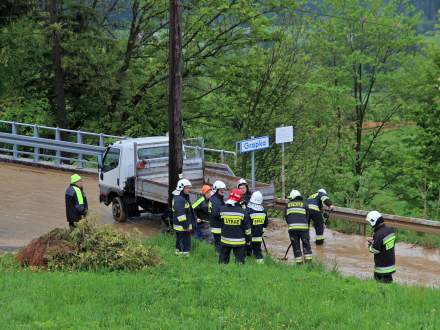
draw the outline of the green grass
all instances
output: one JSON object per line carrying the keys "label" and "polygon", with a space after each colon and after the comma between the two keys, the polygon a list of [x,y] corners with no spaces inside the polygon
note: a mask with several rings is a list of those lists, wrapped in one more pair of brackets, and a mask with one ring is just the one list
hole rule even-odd
{"label": "green grass", "polygon": [[252,261],[243,266],[234,265],[219,266],[211,246],[202,243],[196,244],[194,254],[189,259],[173,256],[173,237],[161,235],[152,239],[147,243],[158,245],[165,260],[165,265],[138,273],[116,272],[111,273],[75,272],[34,272],[16,267],[9,256],[0,258],[0,329],[85,328],[166,329],[266,329],[289,328],[316,329],[440,329],[440,290],[379,284],[374,282],[343,277],[335,272],[328,272],[320,265],[297,267],[269,260],[263,266]]}

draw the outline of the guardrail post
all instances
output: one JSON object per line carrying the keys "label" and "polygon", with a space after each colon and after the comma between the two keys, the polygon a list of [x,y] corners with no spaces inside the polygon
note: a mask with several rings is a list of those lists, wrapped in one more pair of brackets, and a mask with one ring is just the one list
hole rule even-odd
{"label": "guardrail post", "polygon": [[366,224],[359,224],[359,231],[360,235],[365,236],[366,234]]}
{"label": "guardrail post", "polygon": [[[38,147],[34,147],[34,162],[37,163],[40,161],[40,149]],[[37,125],[34,125],[33,130],[33,136],[37,138],[39,138],[39,129]]]}
{"label": "guardrail post", "polygon": [[[13,147],[13,158],[15,161],[18,157],[18,148],[17,144],[14,144]],[[11,127],[11,132],[13,135],[17,135],[17,127],[16,122],[12,122]]]}
{"label": "guardrail post", "polygon": [[99,146],[104,147],[105,145],[104,140],[104,136],[101,132],[99,135]]}
{"label": "guardrail post", "polygon": [[[84,166],[83,156],[82,154],[78,154],[78,157],[77,168],[83,168]],[[77,133],[77,142],[78,144],[82,144],[82,134],[80,130],[78,130]]]}
{"label": "guardrail post", "polygon": [[220,155],[221,163],[225,164],[223,163],[225,163],[225,159],[224,150],[222,150],[220,151]]}
{"label": "guardrail post", "polygon": [[[56,152],[56,156],[55,163],[58,165],[62,164],[61,163],[61,151],[57,150]],[[55,132],[55,139],[56,141],[60,141],[61,139],[59,127],[56,127]]]}

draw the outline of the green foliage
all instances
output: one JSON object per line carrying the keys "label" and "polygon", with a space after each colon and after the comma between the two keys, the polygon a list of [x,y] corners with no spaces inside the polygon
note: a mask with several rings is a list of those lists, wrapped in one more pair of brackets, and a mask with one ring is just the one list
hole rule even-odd
{"label": "green foliage", "polygon": [[93,220],[84,220],[79,222],[77,226],[69,235],[67,241],[74,246],[74,251],[62,250],[63,249],[53,251],[49,257],[48,268],[52,270],[64,269],[69,270],[107,270],[111,271],[122,270],[127,270],[134,271],[158,265],[162,262],[153,247],[145,247],[142,243],[140,237],[132,236],[115,230],[109,227],[98,227]]}
{"label": "green foliage", "polygon": [[397,329],[439,329],[438,306],[440,295],[439,290],[400,286],[396,284],[385,285],[349,277],[342,277],[335,272],[328,272],[318,265],[296,267],[267,259],[265,264],[258,264],[252,261],[243,266],[231,264],[226,266],[218,266],[212,245],[198,243],[190,259],[173,256],[174,237],[160,236],[146,243],[159,247],[166,262],[162,266],[135,273],[127,272],[107,273],[89,272],[57,272],[51,273],[5,272],[0,268],[0,297],[2,312],[0,316],[0,326],[8,328],[70,328],[73,323],[76,328],[211,329],[270,329],[289,328],[366,329],[386,327],[390,325]]}

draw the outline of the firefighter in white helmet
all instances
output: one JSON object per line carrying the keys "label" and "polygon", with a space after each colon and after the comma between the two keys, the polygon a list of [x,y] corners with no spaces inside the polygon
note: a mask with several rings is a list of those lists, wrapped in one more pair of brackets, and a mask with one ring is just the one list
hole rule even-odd
{"label": "firefighter in white helmet", "polygon": [[212,195],[209,199],[208,205],[209,219],[212,234],[214,238],[214,242],[216,253],[220,256],[221,246],[221,232],[222,224],[220,216],[220,208],[225,205],[224,197],[226,190],[226,184],[222,181],[215,181],[212,188]]}
{"label": "firefighter in white helmet", "polygon": [[195,217],[193,209],[191,205],[189,193],[192,185],[190,181],[186,179],[180,179],[177,184],[176,190],[173,191],[172,209],[173,215],[173,225],[176,235],[176,255],[183,255],[188,256],[191,249],[191,236],[192,224],[195,220]]}
{"label": "firefighter in white helmet", "polygon": [[373,227],[374,233],[373,237],[368,240],[369,246],[369,251],[374,254],[374,261],[375,265],[374,272],[374,276],[375,280],[385,283],[390,283],[393,281],[392,274],[396,271],[395,262],[395,251],[394,249],[396,236],[395,235],[394,230],[385,225],[382,214],[377,211],[372,211],[367,214],[366,221]]}

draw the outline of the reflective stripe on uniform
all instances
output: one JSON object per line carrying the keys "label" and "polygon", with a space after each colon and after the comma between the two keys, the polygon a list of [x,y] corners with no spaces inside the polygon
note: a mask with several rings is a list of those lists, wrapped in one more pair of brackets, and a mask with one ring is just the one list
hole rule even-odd
{"label": "reflective stripe on uniform", "polygon": [[232,245],[245,245],[245,238],[238,238],[240,239],[234,238],[227,238],[222,236],[221,239],[221,243]]}
{"label": "reflective stripe on uniform", "polygon": [[314,210],[319,212],[320,210],[318,206],[313,204],[309,204],[308,207],[309,209]]}
{"label": "reflective stripe on uniform", "polygon": [[83,205],[84,204],[84,200],[83,195],[80,188],[76,187],[77,186],[72,186],[76,194],[76,195],[78,202],[79,205]]}
{"label": "reflective stripe on uniform", "polygon": [[221,234],[221,228],[217,228],[213,227],[211,229],[211,233],[216,234]]}
{"label": "reflective stripe on uniform", "polygon": [[328,196],[325,195],[321,197],[321,201],[323,202],[328,199],[329,199]]}
{"label": "reflective stripe on uniform", "polygon": [[200,205],[205,199],[203,196],[201,197],[197,200],[197,201],[192,204],[193,209]]}
{"label": "reflective stripe on uniform", "polygon": [[377,254],[381,252],[377,250],[376,250],[371,244],[369,247],[369,251],[372,253]]}
{"label": "reflective stripe on uniform", "polygon": [[221,212],[220,215],[223,216],[237,216],[244,217],[244,214],[239,212]]}
{"label": "reflective stripe on uniform", "polygon": [[288,209],[287,210],[287,215],[292,214],[306,214],[306,210],[302,208],[290,208]]}
{"label": "reflective stripe on uniform", "polygon": [[192,225],[190,224],[188,228],[189,229],[184,229],[184,227],[179,225],[173,224],[173,229],[176,231],[187,231],[192,230]]}
{"label": "reflective stripe on uniform", "polygon": [[306,260],[312,260],[313,259],[313,255],[311,254],[305,254],[304,256]]}
{"label": "reflective stripe on uniform", "polygon": [[302,263],[303,262],[303,258],[301,257],[296,257],[295,260],[296,263]]}
{"label": "reflective stripe on uniform", "polygon": [[374,270],[375,270],[376,273],[384,274],[391,273],[396,271],[395,265],[391,265],[393,266],[383,267],[378,267],[376,266]]}
{"label": "reflective stripe on uniform", "polygon": [[245,235],[246,235],[250,236],[251,234],[251,229],[246,229],[245,231]]}
{"label": "reflective stripe on uniform", "polygon": [[320,240],[324,240],[324,235],[316,235],[315,239],[316,241]]}
{"label": "reflective stripe on uniform", "polygon": [[262,242],[263,240],[263,238],[261,237],[252,237],[252,242]]}
{"label": "reflective stripe on uniform", "polygon": [[292,229],[309,229],[309,228],[307,224],[299,223],[290,223],[292,224],[288,224],[289,230]]}
{"label": "reflective stripe on uniform", "polygon": [[182,222],[187,220],[187,219],[186,215],[180,215],[182,216],[178,216],[177,218],[179,222]]}

